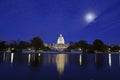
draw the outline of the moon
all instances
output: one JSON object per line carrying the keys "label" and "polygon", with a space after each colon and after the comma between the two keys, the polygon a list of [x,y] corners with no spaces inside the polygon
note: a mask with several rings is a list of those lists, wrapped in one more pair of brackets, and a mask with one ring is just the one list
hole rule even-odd
{"label": "moon", "polygon": [[85,15],[85,20],[87,23],[91,23],[93,20],[94,22],[94,20],[96,17],[97,16],[93,13],[90,12]]}

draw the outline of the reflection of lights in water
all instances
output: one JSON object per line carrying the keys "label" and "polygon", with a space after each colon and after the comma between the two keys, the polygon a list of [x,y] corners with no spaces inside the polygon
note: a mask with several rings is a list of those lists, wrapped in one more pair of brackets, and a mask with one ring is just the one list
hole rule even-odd
{"label": "reflection of lights in water", "polygon": [[31,54],[28,54],[28,64],[30,64]]}
{"label": "reflection of lights in water", "polygon": [[39,58],[39,62],[40,62],[40,58],[41,54],[40,53],[38,54]]}
{"label": "reflection of lights in water", "polygon": [[120,64],[120,54],[119,56],[119,66]]}
{"label": "reflection of lights in water", "polygon": [[97,58],[95,53],[95,65],[97,62]]}
{"label": "reflection of lights in water", "polygon": [[66,57],[67,58],[66,54],[57,54],[56,59],[57,71],[58,69],[59,74],[62,74],[64,70],[65,64],[67,61]]}
{"label": "reflection of lights in water", "polygon": [[111,54],[107,54],[109,55],[109,66],[111,67],[112,62],[111,59]]}
{"label": "reflection of lights in water", "polygon": [[14,57],[14,53],[11,53],[11,61],[10,61],[12,65]]}
{"label": "reflection of lights in water", "polygon": [[[48,62],[50,65],[51,61],[51,56],[52,55],[48,54]],[[52,61],[53,61],[53,60],[52,59]]]}
{"label": "reflection of lights in water", "polygon": [[5,60],[5,52],[3,55],[3,63]]}
{"label": "reflection of lights in water", "polygon": [[82,64],[82,54],[80,54],[79,58],[79,62],[81,66]]}

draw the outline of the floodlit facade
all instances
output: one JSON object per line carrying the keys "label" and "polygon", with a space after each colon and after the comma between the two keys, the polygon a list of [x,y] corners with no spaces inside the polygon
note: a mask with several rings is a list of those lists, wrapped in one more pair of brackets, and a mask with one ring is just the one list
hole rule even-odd
{"label": "floodlit facade", "polygon": [[64,50],[69,47],[69,44],[65,44],[65,41],[63,36],[62,35],[61,33],[57,40],[57,43],[55,44],[49,44],[47,45],[46,43],[46,46],[53,50],[63,51]]}
{"label": "floodlit facade", "polygon": [[61,33],[59,37],[58,36],[57,44],[65,44],[64,38],[63,37]]}

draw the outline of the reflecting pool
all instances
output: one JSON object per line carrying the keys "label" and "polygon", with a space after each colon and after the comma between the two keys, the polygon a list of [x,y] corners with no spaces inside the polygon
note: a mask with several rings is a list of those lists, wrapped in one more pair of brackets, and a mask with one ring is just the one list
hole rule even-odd
{"label": "reflecting pool", "polygon": [[48,54],[31,54],[13,53],[0,53],[0,80],[120,80],[120,54],[63,54],[52,54],[54,53]]}

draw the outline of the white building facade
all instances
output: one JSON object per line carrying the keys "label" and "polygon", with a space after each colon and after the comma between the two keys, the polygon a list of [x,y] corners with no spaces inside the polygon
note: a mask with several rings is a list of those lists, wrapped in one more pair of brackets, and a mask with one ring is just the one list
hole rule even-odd
{"label": "white building facade", "polygon": [[69,46],[69,44],[65,44],[65,41],[63,36],[62,35],[61,33],[57,40],[57,43],[55,44],[46,44],[45,46],[49,47],[51,50],[57,50],[62,51],[68,48]]}

